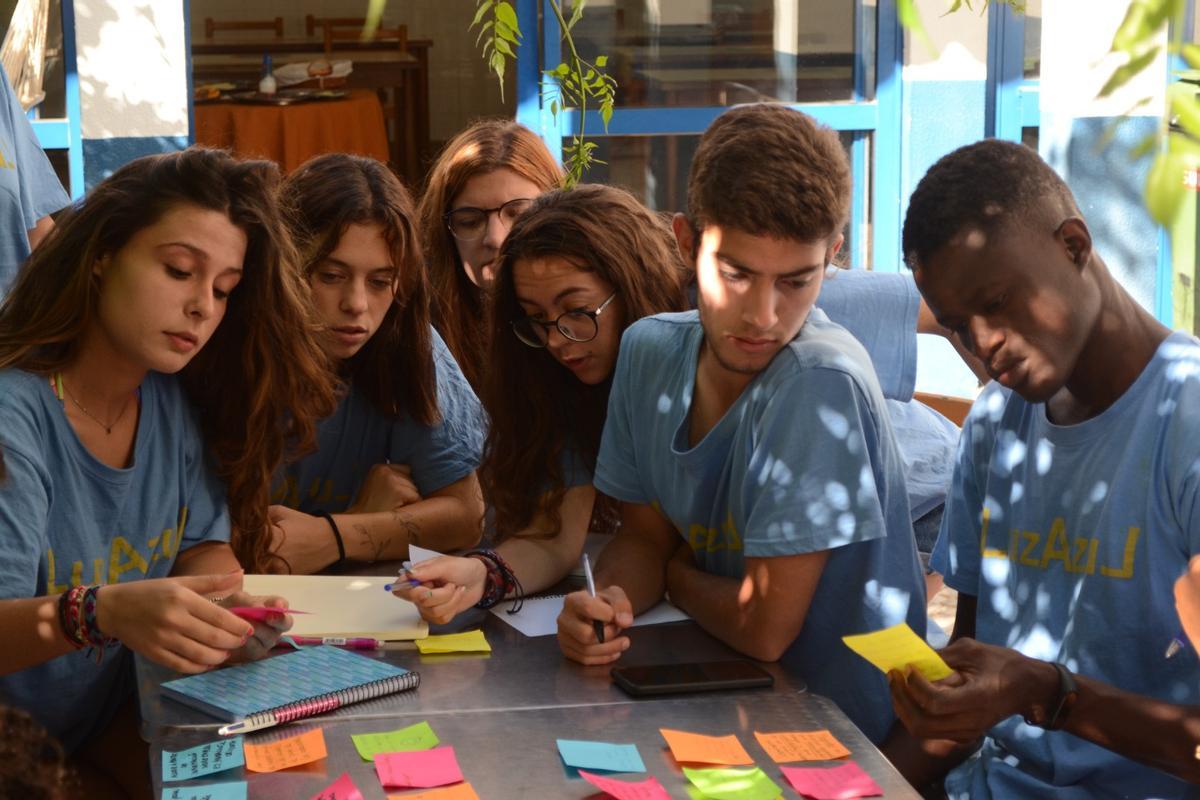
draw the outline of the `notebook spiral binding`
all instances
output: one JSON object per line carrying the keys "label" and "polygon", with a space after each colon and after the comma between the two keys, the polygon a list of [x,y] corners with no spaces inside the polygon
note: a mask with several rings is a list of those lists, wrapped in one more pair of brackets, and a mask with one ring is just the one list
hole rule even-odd
{"label": "notebook spiral binding", "polygon": [[419,673],[411,671],[402,675],[390,677],[347,689],[322,695],[302,701],[289,704],[253,714],[246,718],[247,727],[253,728],[263,724],[280,724],[307,717],[323,714],[341,707],[407,690],[418,688],[420,681]]}

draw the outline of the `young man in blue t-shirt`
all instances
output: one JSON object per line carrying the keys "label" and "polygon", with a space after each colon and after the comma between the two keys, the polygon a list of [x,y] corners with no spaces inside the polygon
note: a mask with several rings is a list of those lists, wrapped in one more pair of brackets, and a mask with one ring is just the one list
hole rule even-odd
{"label": "young man in blue t-shirt", "polygon": [[955,151],[934,165],[913,194],[904,228],[904,251],[926,301],[942,324],[959,333],[995,379],[976,402],[966,424],[933,564],[960,593],[954,641],[941,655],[956,673],[934,684],[915,673],[890,675],[896,711],[931,753],[960,742],[960,750],[939,762],[920,758],[929,779],[948,769],[944,787],[952,798],[1191,797],[1200,778],[1200,663],[1190,647],[1169,660],[1163,653],[1179,630],[1171,587],[1200,547],[1200,341],[1171,331],[1138,305],[1107,271],[1068,187],[1031,149],[991,139]]}
{"label": "young man in blue t-shirt", "polygon": [[[762,660],[781,659],[817,692],[832,698],[873,741],[882,742],[895,723],[884,676],[842,644],[840,637],[906,622],[919,632],[925,629],[923,580],[916,556],[901,461],[879,386],[864,348],[814,306],[826,267],[841,246],[852,189],[847,159],[835,133],[795,110],[758,104],[727,111],[704,134],[692,164],[687,215],[674,221],[680,251],[697,270],[698,312],[659,315],[636,322],[623,336],[594,481],[597,488],[622,502],[622,526],[599,559],[596,576],[600,596],[569,595],[559,619],[559,642],[566,656],[585,663],[611,663],[630,645],[622,630],[666,593],[707,631],[743,653]],[[604,642],[598,642],[592,621],[604,623]]]}

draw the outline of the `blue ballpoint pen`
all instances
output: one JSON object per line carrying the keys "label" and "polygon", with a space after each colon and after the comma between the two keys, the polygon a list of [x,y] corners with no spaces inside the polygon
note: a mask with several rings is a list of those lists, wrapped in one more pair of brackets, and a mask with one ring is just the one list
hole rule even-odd
{"label": "blue ballpoint pen", "polygon": [[[418,587],[422,585],[422,582],[411,577],[403,578],[400,577],[410,572],[413,564],[409,561],[402,562],[402,570],[397,576],[397,581],[404,580],[412,587]],[[385,591],[391,592],[395,584],[391,583],[384,586]]]}

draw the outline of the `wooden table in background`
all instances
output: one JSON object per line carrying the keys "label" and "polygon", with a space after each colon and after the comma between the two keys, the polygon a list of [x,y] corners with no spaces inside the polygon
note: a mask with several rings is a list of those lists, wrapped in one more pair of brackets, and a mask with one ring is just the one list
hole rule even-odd
{"label": "wooden table in background", "polygon": [[[354,67],[345,84],[350,88],[392,91],[394,132],[390,156],[391,165],[405,177],[410,186],[419,186],[423,179],[425,166],[430,156],[429,51],[433,41],[426,39],[409,39],[406,52],[400,52],[394,42],[339,41],[329,57],[331,61],[350,60]],[[291,61],[309,61],[324,54],[324,40],[302,38],[255,41],[239,40],[224,42],[204,41],[192,43],[192,77],[196,84],[231,80],[258,81],[263,53],[271,53],[276,68]]]}
{"label": "wooden table in background", "polygon": [[245,157],[266,158],[277,162],[285,172],[290,172],[313,156],[331,152],[347,152],[388,161],[389,150],[383,111],[377,96],[370,90],[353,90],[346,99],[313,101],[282,106],[231,102],[196,104],[194,111],[196,143],[225,148]]}

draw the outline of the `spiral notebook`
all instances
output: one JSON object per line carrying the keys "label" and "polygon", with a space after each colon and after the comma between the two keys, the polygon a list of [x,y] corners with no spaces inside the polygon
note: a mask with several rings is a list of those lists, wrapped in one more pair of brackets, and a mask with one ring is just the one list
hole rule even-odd
{"label": "spiral notebook", "polygon": [[327,712],[342,706],[416,688],[421,680],[418,673],[336,647],[320,646],[291,652],[259,661],[240,664],[163,683],[161,688],[165,696],[235,724],[220,729],[221,733],[241,733]]}

